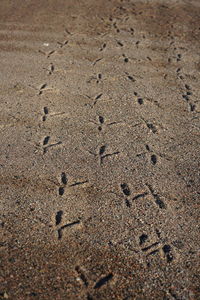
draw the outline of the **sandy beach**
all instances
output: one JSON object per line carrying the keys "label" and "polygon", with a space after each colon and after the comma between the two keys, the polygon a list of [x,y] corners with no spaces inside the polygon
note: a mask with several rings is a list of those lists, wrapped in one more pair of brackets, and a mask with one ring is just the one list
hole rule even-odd
{"label": "sandy beach", "polygon": [[200,174],[200,51],[200,1],[196,0],[109,0],[57,0],[0,0],[0,214],[0,299],[79,300],[114,299],[133,300],[200,300],[200,241],[199,236]]}

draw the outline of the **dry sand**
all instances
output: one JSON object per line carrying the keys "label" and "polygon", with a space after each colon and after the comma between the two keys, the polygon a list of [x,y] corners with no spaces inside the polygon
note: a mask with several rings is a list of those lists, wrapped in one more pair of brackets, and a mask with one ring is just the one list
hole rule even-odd
{"label": "dry sand", "polygon": [[174,300],[200,299],[199,234],[199,174],[200,52],[200,1],[182,0],[163,1],[130,0],[81,0],[0,0],[0,7],[0,187],[0,232],[1,236],[0,247],[0,299],[94,299],[148,299]]}

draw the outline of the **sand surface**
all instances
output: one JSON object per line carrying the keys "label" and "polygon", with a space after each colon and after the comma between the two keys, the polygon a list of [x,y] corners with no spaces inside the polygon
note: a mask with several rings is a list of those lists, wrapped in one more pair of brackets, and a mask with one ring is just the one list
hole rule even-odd
{"label": "sand surface", "polygon": [[0,299],[76,299],[85,300],[108,299],[139,300],[148,299],[174,300],[200,299],[200,250],[199,210],[200,124],[199,120],[200,106],[200,1],[196,0],[137,0],[79,0],[0,0],[0,258]]}

